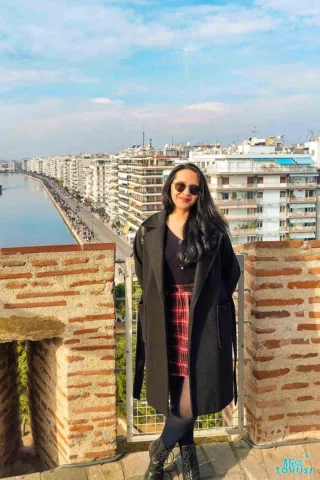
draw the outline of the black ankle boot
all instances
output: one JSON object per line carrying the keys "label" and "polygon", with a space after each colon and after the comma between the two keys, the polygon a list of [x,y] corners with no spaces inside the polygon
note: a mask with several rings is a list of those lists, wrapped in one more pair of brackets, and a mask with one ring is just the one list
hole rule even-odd
{"label": "black ankle boot", "polygon": [[183,474],[183,480],[200,480],[200,475],[198,459],[197,460],[196,446],[194,442],[193,444],[180,446],[180,450],[182,462]]}
{"label": "black ankle boot", "polygon": [[164,476],[163,468],[165,463],[168,458],[171,451],[172,451],[172,447],[167,446],[160,438],[151,443],[149,448],[150,462],[149,466],[144,476],[144,480],[163,480],[163,474]]}

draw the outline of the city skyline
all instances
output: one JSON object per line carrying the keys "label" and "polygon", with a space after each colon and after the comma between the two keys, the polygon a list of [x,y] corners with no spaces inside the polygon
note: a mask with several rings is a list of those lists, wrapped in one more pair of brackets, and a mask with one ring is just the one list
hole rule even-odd
{"label": "city skyline", "polygon": [[319,54],[316,47],[320,39],[320,5],[315,0],[307,0],[302,4],[296,0],[244,0],[209,2],[192,0],[176,1],[171,0],[93,1],[70,1],[66,6],[62,1],[30,0],[25,4],[20,0],[15,0],[9,5],[0,0],[2,16],[0,23],[0,120],[2,127],[0,135],[0,157],[5,160],[73,153],[121,150],[142,142],[142,129],[145,124],[146,144],[152,137],[154,146],[161,148],[174,136],[175,142],[220,142],[224,145],[250,137],[255,129],[262,138],[273,132],[284,133],[288,142],[305,141],[308,130],[320,130],[320,81]]}

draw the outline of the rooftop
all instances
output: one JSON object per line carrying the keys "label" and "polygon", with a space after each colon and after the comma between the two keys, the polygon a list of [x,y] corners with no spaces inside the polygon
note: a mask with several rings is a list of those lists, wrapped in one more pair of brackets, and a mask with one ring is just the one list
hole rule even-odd
{"label": "rooftop", "polygon": [[[253,448],[242,437],[238,437],[235,441],[198,444],[197,449],[200,467],[201,479],[206,480],[272,480],[283,474],[285,478],[298,480],[308,478],[320,480],[320,471],[319,442],[287,446],[278,446],[270,448]],[[123,458],[115,462],[84,467],[70,467],[26,475],[11,477],[12,480],[142,480],[149,463],[148,444],[139,444],[139,448],[144,451],[126,454]],[[169,460],[166,467],[164,480],[182,480],[180,453],[178,447],[174,451],[174,461]],[[294,475],[285,475],[285,470],[282,472],[286,459],[292,463],[301,461],[305,471]]]}

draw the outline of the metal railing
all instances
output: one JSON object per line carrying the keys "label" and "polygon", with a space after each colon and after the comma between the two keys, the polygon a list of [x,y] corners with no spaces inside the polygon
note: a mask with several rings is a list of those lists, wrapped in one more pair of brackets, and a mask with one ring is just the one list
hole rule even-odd
{"label": "metal railing", "polygon": [[[126,429],[127,441],[132,442],[153,440],[158,437],[164,427],[165,417],[154,410],[147,402],[145,398],[145,382],[142,387],[141,400],[132,399],[134,368],[138,303],[141,295],[141,290],[134,272],[134,261],[131,257],[125,260],[125,332],[126,345],[125,349],[126,361],[125,373],[126,379],[126,404],[118,402],[118,409],[122,408],[122,428]],[[241,270],[241,275],[235,295],[235,302],[237,314],[237,349],[238,353],[237,372],[238,398],[237,407],[233,402],[220,412],[214,414],[198,417],[195,426],[195,436],[211,436],[225,434],[243,434],[244,420],[243,389],[244,361],[244,255],[236,254]],[[116,372],[124,374],[124,368],[118,368]],[[124,332],[117,334],[123,336]]]}

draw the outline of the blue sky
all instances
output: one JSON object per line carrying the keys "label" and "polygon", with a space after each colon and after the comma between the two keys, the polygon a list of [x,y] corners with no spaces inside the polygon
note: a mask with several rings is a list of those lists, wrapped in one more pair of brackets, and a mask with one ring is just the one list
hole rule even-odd
{"label": "blue sky", "polygon": [[320,4],[319,0],[236,0],[232,1],[168,0],[90,0],[0,0],[0,158],[11,159],[88,151],[115,151],[141,142],[144,123],[147,138],[152,137],[154,145],[161,147],[173,138],[178,142],[220,141],[224,145],[250,136],[255,127],[260,136],[284,133],[286,141],[304,141],[308,130],[320,131]]}

